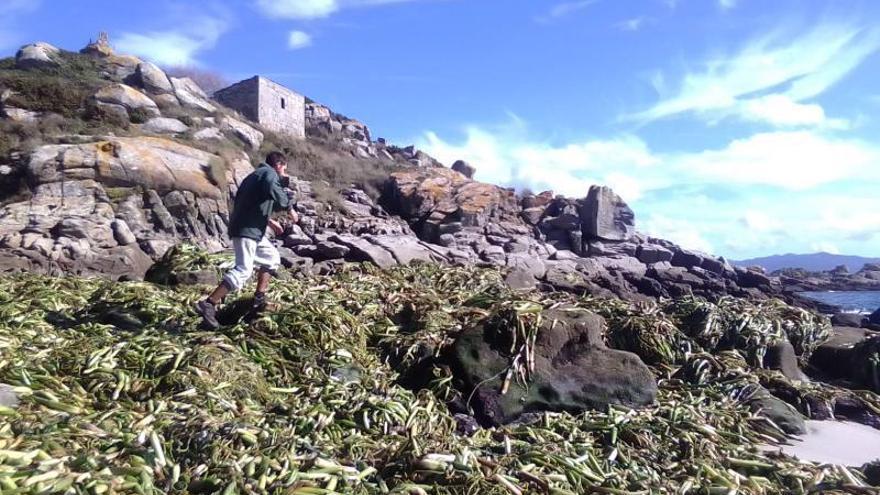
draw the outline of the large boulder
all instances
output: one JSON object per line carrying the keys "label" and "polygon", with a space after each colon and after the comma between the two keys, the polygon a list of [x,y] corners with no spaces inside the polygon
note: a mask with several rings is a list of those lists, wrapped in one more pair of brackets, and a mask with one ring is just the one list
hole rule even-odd
{"label": "large boulder", "polygon": [[220,129],[234,135],[254,150],[259,150],[262,144],[264,137],[263,133],[251,126],[237,119],[227,116],[222,119],[220,123]]}
{"label": "large boulder", "polygon": [[820,345],[811,356],[810,364],[826,378],[846,380],[861,387],[866,387],[880,393],[880,371],[875,357],[880,351],[880,332],[874,332],[866,329],[846,327],[834,327],[831,337]]}
{"label": "large boulder", "polygon": [[202,90],[200,86],[189,78],[171,78],[171,82],[174,90],[174,94],[177,98],[182,106],[200,110],[210,113],[216,111],[216,106],[209,101],[206,93]]}
{"label": "large boulder", "polygon": [[806,433],[806,427],[805,418],[793,407],[779,398],[775,397],[767,390],[762,387],[757,386],[752,392],[746,402],[751,410],[756,414],[768,418],[781,428],[784,432],[793,435],[797,435]]}
{"label": "large boulder", "polygon": [[864,315],[859,313],[843,312],[838,312],[831,317],[831,322],[834,326],[858,328],[863,326],[870,320]]}
{"label": "large boulder", "polygon": [[458,160],[452,165],[451,169],[460,173],[466,177],[472,179],[477,169],[464,160]]}
{"label": "large boulder", "polygon": [[138,82],[142,88],[151,93],[156,94],[166,94],[173,93],[174,89],[169,78],[164,71],[154,64],[147,62],[142,62],[137,66],[136,75]]}
{"label": "large boulder", "polygon": [[20,48],[16,54],[15,61],[15,65],[17,69],[27,69],[51,67],[59,65],[59,61],[60,50],[56,47],[50,44],[43,42],[34,43],[26,45]]}
{"label": "large boulder", "polygon": [[181,121],[175,118],[159,117],[154,117],[145,122],[142,127],[141,130],[147,133],[158,134],[167,134],[171,135],[184,133],[190,128]]}
{"label": "large boulder", "polygon": [[[533,349],[534,366],[529,373],[526,386],[515,379],[506,380],[507,372],[514,358],[511,354],[511,334],[516,331],[501,319],[486,321],[463,332],[454,343],[451,354],[452,368],[464,391],[479,420],[485,424],[496,425],[513,421],[524,413],[546,411],[567,411],[575,414],[590,409],[607,407],[610,403],[636,408],[654,402],[657,392],[656,380],[648,367],[635,354],[606,348],[604,341],[605,321],[600,316],[582,309],[563,306],[550,310],[545,310]],[[519,359],[520,366],[529,367],[528,359]]]}
{"label": "large boulder", "polygon": [[123,107],[130,113],[134,111],[140,111],[149,116],[157,117],[161,114],[155,102],[147,96],[134,88],[124,84],[118,83],[114,83],[102,88],[95,93],[94,98],[99,104],[112,105],[117,105]]}
{"label": "large boulder", "polygon": [[608,187],[602,186],[591,186],[588,194],[582,205],[580,214],[584,235],[588,238],[594,238],[612,241],[627,241],[635,234],[635,224],[634,213],[622,199]]}

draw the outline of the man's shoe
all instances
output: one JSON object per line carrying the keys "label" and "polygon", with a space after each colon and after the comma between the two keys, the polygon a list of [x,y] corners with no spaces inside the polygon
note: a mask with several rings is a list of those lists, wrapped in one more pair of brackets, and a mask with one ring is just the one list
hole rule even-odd
{"label": "man's shoe", "polygon": [[207,299],[205,299],[198,302],[195,307],[196,312],[203,318],[204,325],[213,330],[219,329],[220,325],[216,318],[216,306]]}
{"label": "man's shoe", "polygon": [[253,303],[253,310],[256,312],[260,312],[266,309],[268,303],[267,298],[265,293],[255,293]]}

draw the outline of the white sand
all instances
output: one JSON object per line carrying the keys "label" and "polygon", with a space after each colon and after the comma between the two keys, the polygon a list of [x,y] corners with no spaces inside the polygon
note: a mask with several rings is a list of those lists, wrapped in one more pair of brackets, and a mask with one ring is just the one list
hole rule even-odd
{"label": "white sand", "polygon": [[875,429],[858,423],[833,421],[816,421],[808,420],[807,425],[807,433],[790,441],[791,445],[784,445],[780,447],[785,453],[806,461],[853,466],[860,466],[866,463],[880,458],[880,430]]}

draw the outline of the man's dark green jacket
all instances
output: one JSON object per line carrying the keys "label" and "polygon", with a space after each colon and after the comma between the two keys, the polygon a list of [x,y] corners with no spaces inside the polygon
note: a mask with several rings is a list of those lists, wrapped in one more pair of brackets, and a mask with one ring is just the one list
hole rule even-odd
{"label": "man's dark green jacket", "polygon": [[272,167],[267,164],[263,163],[243,180],[236,195],[228,229],[230,237],[240,237],[253,239],[258,241],[264,236],[271,214],[275,211],[282,211],[290,208],[290,200],[282,186],[280,177]]}

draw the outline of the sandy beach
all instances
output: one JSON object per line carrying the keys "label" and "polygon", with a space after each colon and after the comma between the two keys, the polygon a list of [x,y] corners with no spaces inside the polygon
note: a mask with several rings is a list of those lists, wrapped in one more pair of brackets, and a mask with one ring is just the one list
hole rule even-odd
{"label": "sandy beach", "polygon": [[807,434],[800,436],[789,445],[782,445],[782,451],[799,459],[822,463],[837,464],[849,466],[861,466],[865,463],[873,460],[880,459],[880,430],[875,429],[858,423],[833,421],[807,421]]}

